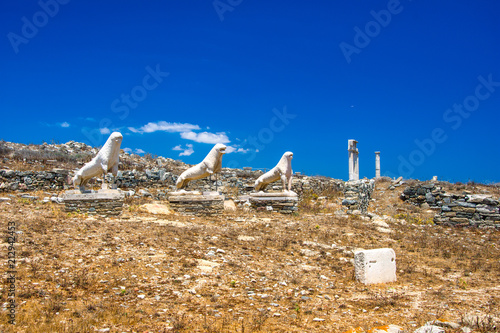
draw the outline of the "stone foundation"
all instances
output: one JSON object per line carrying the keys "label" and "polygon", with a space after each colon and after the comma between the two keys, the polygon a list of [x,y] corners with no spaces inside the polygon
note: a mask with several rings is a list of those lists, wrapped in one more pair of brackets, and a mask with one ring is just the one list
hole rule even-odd
{"label": "stone foundation", "polygon": [[90,191],[86,193],[83,193],[78,190],[72,190],[70,191],[66,191],[63,196],[63,200],[66,212],[84,213],[91,214],[96,214],[104,216],[117,216],[122,213],[124,198],[124,194],[119,190],[108,190]]}
{"label": "stone foundation", "polygon": [[276,193],[251,193],[249,199],[252,208],[258,210],[262,210],[273,211],[278,212],[284,214],[290,214],[297,211],[298,207],[298,197],[294,192],[293,194],[289,193],[278,192]]}
{"label": "stone foundation", "polygon": [[193,192],[173,192],[168,195],[168,199],[171,209],[185,215],[208,216],[218,215],[223,213],[224,209],[224,196],[219,194],[218,192],[202,192],[195,191]]}

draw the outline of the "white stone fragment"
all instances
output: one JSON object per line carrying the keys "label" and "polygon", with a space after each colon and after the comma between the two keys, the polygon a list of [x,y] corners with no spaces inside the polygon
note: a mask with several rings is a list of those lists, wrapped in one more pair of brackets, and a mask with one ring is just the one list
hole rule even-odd
{"label": "white stone fragment", "polygon": [[414,331],[414,333],[443,333],[446,331],[442,328],[434,325],[425,325],[421,327]]}
{"label": "white stone fragment", "polygon": [[392,282],[396,281],[396,256],[394,250],[389,248],[379,248],[381,249],[363,250],[355,252],[354,256],[355,274],[357,281],[365,284],[384,283]]}

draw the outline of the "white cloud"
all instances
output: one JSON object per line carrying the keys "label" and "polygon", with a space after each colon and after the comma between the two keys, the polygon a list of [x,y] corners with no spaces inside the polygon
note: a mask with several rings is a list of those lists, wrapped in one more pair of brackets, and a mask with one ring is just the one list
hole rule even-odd
{"label": "white cloud", "polygon": [[226,149],[226,154],[229,154],[235,152],[237,149],[235,147],[231,146],[227,146]]}
{"label": "white cloud", "polygon": [[123,148],[124,152],[131,154],[131,153],[140,154],[144,154],[145,152],[145,151],[139,148],[137,148],[134,150],[130,148],[126,147],[128,148]]}
{"label": "white cloud", "polygon": [[201,143],[215,144],[218,143],[229,143],[230,141],[225,133],[225,132],[212,133],[206,132],[197,133],[190,131],[188,132],[182,132],[181,134],[181,138]]}
{"label": "white cloud", "polygon": [[[201,143],[213,144],[220,143],[229,143],[230,141],[226,133],[227,132],[221,132],[213,133],[205,131],[203,132],[194,132],[201,129],[199,125],[187,123],[172,123],[164,121],[159,121],[157,122],[150,122],[145,125],[138,128],[134,127],[128,127],[128,130],[133,133],[137,133],[141,134],[162,131],[173,133],[180,133],[181,138]],[[177,146],[175,150],[182,150],[191,151],[186,148],[185,149]]]}
{"label": "white cloud", "polygon": [[233,152],[238,153],[246,153],[250,151],[250,149],[246,149],[242,148],[237,145],[232,145],[234,146],[228,146],[226,149],[226,154],[233,153]]}
{"label": "white cloud", "polygon": [[181,147],[181,145],[176,146],[172,148],[172,150],[181,151],[183,151],[178,155],[181,156],[189,156],[194,153],[193,146],[192,144],[186,144],[186,147],[184,148]]}
{"label": "white cloud", "polygon": [[68,122],[64,122],[59,125],[64,128],[70,127],[70,124]]}
{"label": "white cloud", "polygon": [[129,130],[135,133],[152,133],[158,131],[162,131],[174,133],[175,132],[185,132],[194,130],[198,130],[201,128],[197,125],[186,123],[171,123],[164,121],[160,121],[158,122],[150,122],[140,128],[128,127]]}
{"label": "white cloud", "polygon": [[106,127],[102,128],[99,129],[100,133],[104,135],[104,134],[108,134],[110,133],[110,129]]}

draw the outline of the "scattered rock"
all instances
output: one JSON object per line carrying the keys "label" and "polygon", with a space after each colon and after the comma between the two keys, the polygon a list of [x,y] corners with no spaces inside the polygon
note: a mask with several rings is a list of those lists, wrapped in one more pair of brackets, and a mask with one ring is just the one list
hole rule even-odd
{"label": "scattered rock", "polygon": [[414,331],[414,333],[443,333],[446,331],[441,327],[433,325],[425,325],[421,327]]}
{"label": "scattered rock", "polygon": [[309,257],[316,256],[320,254],[320,252],[318,251],[307,249],[301,249],[300,252],[305,256]]}
{"label": "scattered rock", "polygon": [[144,197],[150,197],[152,196],[150,192],[144,189],[140,189],[139,192],[139,194],[143,196]]}
{"label": "scattered rock", "polygon": [[151,214],[161,214],[168,215],[172,214],[172,212],[167,205],[155,203],[151,203],[153,204],[145,204],[141,206],[140,205],[140,210]]}
{"label": "scattered rock", "polygon": [[227,211],[236,211],[237,209],[237,208],[233,200],[225,200],[224,203],[224,210]]}
{"label": "scattered rock", "polygon": [[247,242],[255,241],[255,237],[242,235],[239,235],[237,239],[240,241],[249,241]]}
{"label": "scattered rock", "polygon": [[220,264],[206,260],[202,259],[197,259],[198,264],[197,268],[203,272],[209,273],[213,271],[213,269],[219,266]]}

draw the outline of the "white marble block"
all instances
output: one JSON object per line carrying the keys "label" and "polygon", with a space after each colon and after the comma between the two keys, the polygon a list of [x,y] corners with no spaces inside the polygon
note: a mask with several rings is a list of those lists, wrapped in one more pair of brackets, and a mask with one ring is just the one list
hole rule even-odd
{"label": "white marble block", "polygon": [[355,274],[357,281],[365,284],[386,283],[396,281],[396,256],[394,250],[390,248],[379,248],[381,249],[364,250],[356,252],[354,256]]}

